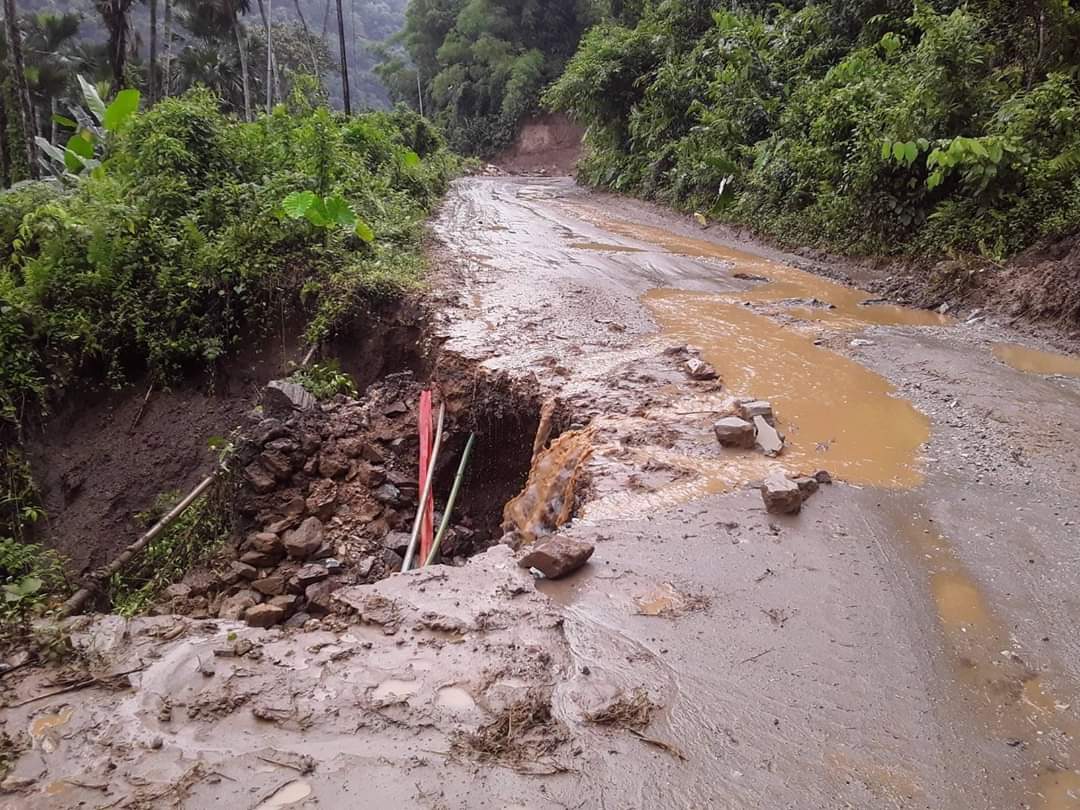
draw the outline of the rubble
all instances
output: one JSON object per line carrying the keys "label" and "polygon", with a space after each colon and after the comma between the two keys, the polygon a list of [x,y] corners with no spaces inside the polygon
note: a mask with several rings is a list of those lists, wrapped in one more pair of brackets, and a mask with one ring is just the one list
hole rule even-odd
{"label": "rubble", "polygon": [[266,387],[263,398],[264,409],[269,415],[288,416],[293,410],[304,411],[309,411],[315,408],[317,401],[308,391],[298,384],[282,380],[270,381]]}
{"label": "rubble", "polygon": [[519,560],[518,565],[522,568],[539,570],[547,579],[556,579],[564,577],[583,567],[593,554],[596,547],[589,543],[564,537],[555,537],[535,545]]}
{"label": "rubble", "polygon": [[753,422],[756,417],[760,416],[770,425],[775,426],[775,419],[773,410],[771,405],[768,401],[743,399],[736,402],[736,412],[739,417],[749,422]]}
{"label": "rubble", "polygon": [[692,357],[684,363],[684,368],[691,379],[701,381],[711,381],[719,378],[719,374],[712,365],[697,357]]}
{"label": "rubble", "polygon": [[324,527],[322,521],[313,516],[304,520],[297,529],[292,530],[284,535],[284,547],[290,558],[303,560],[309,558],[317,552],[322,545],[324,537]]}
{"label": "rubble", "polygon": [[245,611],[244,616],[245,621],[251,626],[265,628],[271,627],[279,623],[284,620],[286,611],[283,607],[269,603],[257,605],[250,607]]}

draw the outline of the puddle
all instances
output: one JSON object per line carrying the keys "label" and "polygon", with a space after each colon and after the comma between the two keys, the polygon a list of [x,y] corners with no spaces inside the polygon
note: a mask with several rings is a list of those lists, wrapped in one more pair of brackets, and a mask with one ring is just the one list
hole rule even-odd
{"label": "puddle", "polygon": [[[653,290],[643,298],[665,335],[701,347],[704,358],[719,370],[728,391],[771,401],[788,442],[780,460],[786,466],[800,469],[823,468],[842,479],[855,484],[893,488],[913,488],[923,481],[918,459],[921,447],[929,438],[929,420],[905,400],[898,398],[891,383],[851,359],[814,345],[811,338],[716,295],[673,290]],[[762,461],[757,453],[724,452],[725,479],[752,480],[762,474]]]}
{"label": "puddle", "polygon": [[307,782],[296,780],[281,787],[269,797],[258,804],[254,810],[276,810],[299,802],[309,797],[312,793],[312,788]]}
{"label": "puddle", "polygon": [[420,684],[415,681],[408,681],[404,680],[390,679],[379,684],[375,689],[373,693],[373,697],[376,701],[400,699],[404,699],[416,693],[420,688]]}
{"label": "puddle", "polygon": [[476,705],[471,695],[465,690],[459,687],[450,686],[439,689],[436,698],[436,704],[440,707],[455,713],[464,713],[472,711]]}
{"label": "puddle", "polygon": [[593,452],[594,430],[588,429],[564,433],[552,442],[551,446],[535,455],[525,489],[504,507],[503,531],[513,530],[527,542],[551,533],[569,521],[573,514],[577,487],[586,464]]}
{"label": "puddle", "polygon": [[586,212],[577,212],[586,220],[612,233],[661,247],[669,252],[696,258],[715,258],[732,265],[731,272],[751,276],[763,276],[767,282],[748,292],[733,297],[743,302],[760,303],[818,300],[833,308],[797,306],[784,310],[804,320],[825,322],[838,328],[857,328],[869,325],[937,326],[950,324],[952,319],[939,313],[887,304],[864,305],[873,298],[869,293],[811,273],[734,248],[675,234],[661,228],[592,216]]}
{"label": "puddle", "polygon": [[1049,352],[1012,344],[998,344],[993,347],[993,353],[996,358],[1017,370],[1040,375],[1060,375],[1080,378],[1080,357]]}
{"label": "puddle", "polygon": [[1080,774],[1074,771],[1047,770],[1041,777],[1038,786],[1038,791],[1041,801],[1040,810],[1075,810],[1080,807]]}
{"label": "puddle", "polygon": [[40,715],[36,717],[31,721],[28,732],[34,745],[38,745],[46,753],[53,753],[58,746],[57,735],[50,733],[68,724],[72,718],[74,711],[72,707],[66,706],[57,712]]}
{"label": "puddle", "polygon": [[987,626],[989,622],[989,615],[978,588],[967,576],[955,571],[944,571],[931,576],[931,587],[939,616],[945,625],[966,632],[970,629],[978,630]]}

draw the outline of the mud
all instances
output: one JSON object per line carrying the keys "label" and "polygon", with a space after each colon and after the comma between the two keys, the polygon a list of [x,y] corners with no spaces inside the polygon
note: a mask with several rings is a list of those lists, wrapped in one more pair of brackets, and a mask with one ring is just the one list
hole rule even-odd
{"label": "mud", "polygon": [[[163,802],[194,808],[240,801],[249,806],[311,791],[297,805],[463,807],[883,807],[964,810],[1080,808],[1078,580],[1073,539],[1080,521],[1074,441],[1080,426],[1080,381],[1016,370],[994,356],[996,344],[1033,344],[993,318],[957,320],[874,305],[867,294],[791,272],[799,258],[716,235],[642,204],[588,194],[564,180],[485,179],[458,182],[435,225],[437,345],[470,365],[493,405],[480,408],[460,385],[460,410],[497,414],[507,391],[525,388],[534,406],[492,419],[518,463],[491,471],[491,483],[511,469],[534,473],[519,512],[549,532],[568,501],[558,483],[569,477],[586,484],[560,533],[595,545],[590,565],[566,580],[535,585],[502,544],[467,561],[337,590],[334,612],[301,630],[257,630],[222,621],[95,619],[75,635],[95,643],[112,672],[143,663],[127,693],[90,688],[17,707],[15,703],[47,691],[48,670],[30,669],[5,682],[4,731],[25,736],[34,718],[72,717],[49,731],[57,750],[28,749],[8,778],[17,807]],[[710,426],[738,397],[769,398],[788,444],[779,458],[718,447]],[[829,468],[839,483],[822,488],[797,516],[768,516],[752,481],[770,471],[805,472]],[[721,374],[721,381],[690,379],[682,343],[694,343]],[[560,452],[560,436],[588,436],[587,452]],[[543,403],[553,401],[561,420],[545,428]],[[103,761],[115,764],[107,788],[98,776]]]}

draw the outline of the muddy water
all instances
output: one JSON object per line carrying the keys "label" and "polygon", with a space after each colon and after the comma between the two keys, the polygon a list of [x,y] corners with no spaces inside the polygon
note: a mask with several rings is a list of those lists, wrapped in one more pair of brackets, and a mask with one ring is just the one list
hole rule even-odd
{"label": "muddy water", "polygon": [[[647,294],[644,300],[666,336],[701,347],[705,358],[719,370],[727,390],[771,401],[787,441],[781,462],[806,471],[821,467],[852,483],[895,488],[915,487],[923,480],[918,460],[921,445],[929,438],[929,420],[909,403],[897,397],[892,386],[885,379],[846,357],[815,345],[809,337],[720,296],[660,289]],[[760,474],[762,461],[757,453],[724,453],[730,482],[732,470],[744,466],[749,478]]]}
{"label": "muddy water", "polygon": [[1015,344],[999,344],[994,347],[993,352],[997,359],[1018,370],[1041,375],[1060,375],[1080,378],[1080,357],[1038,350]]}

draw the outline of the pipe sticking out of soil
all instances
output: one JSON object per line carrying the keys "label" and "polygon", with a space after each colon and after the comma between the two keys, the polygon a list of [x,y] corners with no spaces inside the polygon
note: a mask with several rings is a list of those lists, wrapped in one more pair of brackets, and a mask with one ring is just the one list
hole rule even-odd
{"label": "pipe sticking out of soil", "polygon": [[436,463],[441,447],[446,408],[445,402],[440,404],[434,441],[426,479],[420,497],[417,508],[417,512],[408,547],[401,569],[404,572],[410,570],[416,553],[420,530],[425,512],[426,504],[432,493]]}
{"label": "pipe sticking out of soil", "polygon": [[444,536],[450,524],[452,514],[476,439],[476,435],[472,432],[464,449],[462,456],[448,500],[445,506],[443,515],[438,532],[434,539],[431,550],[424,561],[423,566],[431,565],[437,556]]}

